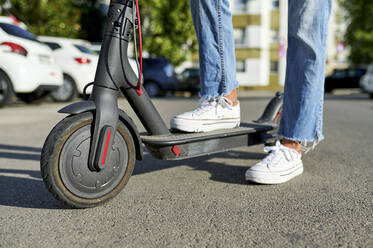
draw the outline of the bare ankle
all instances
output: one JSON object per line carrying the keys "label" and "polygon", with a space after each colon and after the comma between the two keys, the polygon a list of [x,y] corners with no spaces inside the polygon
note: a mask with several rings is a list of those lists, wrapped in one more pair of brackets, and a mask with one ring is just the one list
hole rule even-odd
{"label": "bare ankle", "polygon": [[284,138],[281,140],[281,144],[286,147],[293,149],[294,149],[299,153],[301,154],[302,152],[302,148],[300,143],[296,141],[290,140]]}
{"label": "bare ankle", "polygon": [[238,100],[237,93],[238,92],[237,88],[235,89],[228,94],[224,96],[226,97],[226,98],[231,101],[233,106],[236,106],[238,104]]}

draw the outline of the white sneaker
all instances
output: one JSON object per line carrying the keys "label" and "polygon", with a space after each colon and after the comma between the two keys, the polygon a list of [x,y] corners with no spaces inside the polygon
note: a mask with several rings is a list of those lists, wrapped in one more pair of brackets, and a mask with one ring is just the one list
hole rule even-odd
{"label": "white sneaker", "polygon": [[289,148],[284,146],[278,140],[275,146],[265,147],[265,152],[270,153],[263,160],[248,169],[245,175],[247,181],[250,181],[263,184],[278,184],[283,183],[293,178],[298,175],[302,174],[303,170],[303,164],[301,158],[301,154],[294,149]]}
{"label": "white sneaker", "polygon": [[172,128],[187,132],[207,132],[219,129],[225,129],[238,127],[240,124],[240,108],[239,103],[235,106],[233,106],[231,101],[224,97],[220,97],[216,98],[201,98],[199,102],[199,106],[196,110],[184,113],[176,116],[171,119],[171,128]]}

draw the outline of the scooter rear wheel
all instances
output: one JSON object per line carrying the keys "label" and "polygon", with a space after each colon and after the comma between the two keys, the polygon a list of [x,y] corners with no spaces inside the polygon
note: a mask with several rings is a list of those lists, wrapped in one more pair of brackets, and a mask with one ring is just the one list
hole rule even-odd
{"label": "scooter rear wheel", "polygon": [[123,123],[118,122],[116,135],[113,143],[110,158],[105,165],[105,168],[99,172],[95,171],[91,171],[88,167],[88,160],[93,118],[92,113],[88,112],[77,115],[68,116],[56,125],[48,136],[43,148],[41,156],[41,172],[44,183],[53,196],[64,203],[75,208],[84,208],[93,207],[103,203],[113,198],[121,191],[128,181],[132,173],[135,162],[135,146],[130,132]]}

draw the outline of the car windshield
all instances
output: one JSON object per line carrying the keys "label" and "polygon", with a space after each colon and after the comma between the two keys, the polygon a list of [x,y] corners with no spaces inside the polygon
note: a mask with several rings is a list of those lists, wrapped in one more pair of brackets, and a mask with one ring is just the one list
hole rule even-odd
{"label": "car windshield", "polygon": [[96,55],[96,53],[88,48],[84,46],[75,44],[74,46],[80,51],[84,53],[89,54]]}
{"label": "car windshield", "polygon": [[332,76],[334,78],[342,78],[346,77],[346,70],[335,70]]}
{"label": "car windshield", "polygon": [[58,44],[53,42],[42,42],[45,44],[49,46],[52,50],[56,50],[61,48],[62,47]]}
{"label": "car windshield", "polygon": [[197,77],[199,76],[199,70],[195,69],[188,69],[184,71],[185,75],[185,77],[190,77],[188,78]]}
{"label": "car windshield", "polygon": [[10,35],[25,39],[36,41],[37,41],[36,36],[35,36],[27,31],[17,26],[11,24],[5,23],[0,23],[0,27],[7,33]]}

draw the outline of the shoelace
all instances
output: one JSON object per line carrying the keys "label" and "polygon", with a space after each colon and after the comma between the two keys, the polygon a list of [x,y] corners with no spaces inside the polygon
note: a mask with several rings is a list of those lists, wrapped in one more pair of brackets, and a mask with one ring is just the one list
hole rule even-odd
{"label": "shoelace", "polygon": [[221,97],[213,97],[215,98],[207,97],[202,97],[199,101],[198,103],[199,107],[195,110],[193,112],[194,114],[199,115],[200,115],[208,111],[215,110],[215,113],[217,113],[218,106],[222,104],[223,108],[227,108],[231,110],[233,107],[233,102],[227,98],[223,96],[219,96]]}
{"label": "shoelace", "polygon": [[290,161],[296,157],[295,152],[297,151],[292,151],[281,145],[280,141],[277,141],[275,146],[266,146],[264,149],[265,152],[270,154],[261,161],[267,164],[277,164],[280,160],[282,156],[279,156],[278,153],[281,152],[284,156],[287,161]]}

